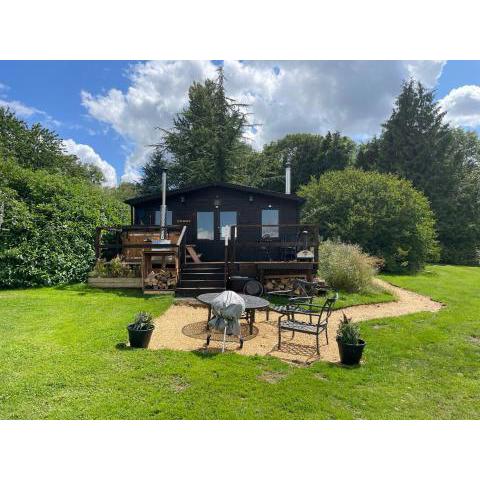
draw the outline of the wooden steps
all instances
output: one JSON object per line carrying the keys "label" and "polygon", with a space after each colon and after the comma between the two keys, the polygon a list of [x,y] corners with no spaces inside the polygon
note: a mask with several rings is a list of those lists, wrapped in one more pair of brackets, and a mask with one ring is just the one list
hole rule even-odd
{"label": "wooden steps", "polygon": [[224,271],[224,265],[221,263],[214,264],[205,262],[189,263],[182,265],[180,273],[180,278],[175,291],[176,297],[196,297],[203,293],[223,292],[226,289]]}

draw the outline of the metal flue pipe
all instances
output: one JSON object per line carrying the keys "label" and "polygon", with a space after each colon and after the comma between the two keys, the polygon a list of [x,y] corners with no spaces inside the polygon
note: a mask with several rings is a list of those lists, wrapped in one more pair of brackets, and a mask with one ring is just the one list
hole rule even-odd
{"label": "metal flue pipe", "polygon": [[291,194],[291,159],[287,158],[286,162],[285,177],[285,193],[287,194]]}
{"label": "metal flue pipe", "polygon": [[162,169],[162,200],[160,220],[161,222],[161,240],[165,239],[166,215],[167,210],[166,201],[166,169],[164,169],[166,168]]}

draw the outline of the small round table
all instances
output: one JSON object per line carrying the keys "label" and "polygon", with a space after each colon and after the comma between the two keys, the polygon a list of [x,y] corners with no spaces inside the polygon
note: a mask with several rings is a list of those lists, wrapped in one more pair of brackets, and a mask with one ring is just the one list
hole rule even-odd
{"label": "small round table", "polygon": [[[261,309],[267,308],[270,303],[266,300],[262,298],[244,294],[238,294],[245,302],[246,307],[247,321],[249,325],[249,330],[250,336],[253,332],[253,325],[255,321],[255,311]],[[208,327],[208,322],[211,318],[211,312],[212,310],[211,305],[212,301],[221,293],[206,293],[198,296],[197,299],[204,304],[208,305],[208,310],[207,329]]]}

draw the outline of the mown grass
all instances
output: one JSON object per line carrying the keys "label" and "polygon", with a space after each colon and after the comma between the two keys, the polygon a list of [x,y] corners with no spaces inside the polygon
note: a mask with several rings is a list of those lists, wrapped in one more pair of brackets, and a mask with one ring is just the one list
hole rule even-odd
{"label": "mown grass", "polygon": [[273,418],[277,419],[318,418],[412,419],[417,418],[480,418],[480,360],[480,269],[472,267],[432,266],[419,276],[383,276],[386,280],[432,297],[448,305],[438,313],[420,313],[401,317],[365,322],[360,329],[366,341],[365,362],[360,368],[346,368],[333,364],[319,362],[307,368],[291,366],[271,357],[247,357],[235,354],[205,355],[189,352],[132,350],[117,346],[126,340],[125,326],[137,310],[147,310],[159,314],[169,306],[171,297],[145,298],[131,293],[95,290],[84,286],[6,291],[0,292],[0,418],[108,419],[113,418],[149,419],[176,418],[214,419],[219,418]]}

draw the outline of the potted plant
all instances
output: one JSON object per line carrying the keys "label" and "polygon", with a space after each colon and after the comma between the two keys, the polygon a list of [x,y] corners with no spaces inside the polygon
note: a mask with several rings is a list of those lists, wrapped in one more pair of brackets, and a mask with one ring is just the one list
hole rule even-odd
{"label": "potted plant", "polygon": [[154,330],[153,317],[150,313],[141,311],[136,314],[133,323],[127,326],[129,337],[129,342],[131,347],[138,348],[147,348],[153,331]]}
{"label": "potted plant", "polygon": [[361,359],[366,342],[360,338],[359,325],[352,323],[352,319],[343,314],[343,318],[341,321],[337,331],[337,336],[336,338],[339,350],[340,360],[342,364],[351,365],[355,365],[359,364]]}

